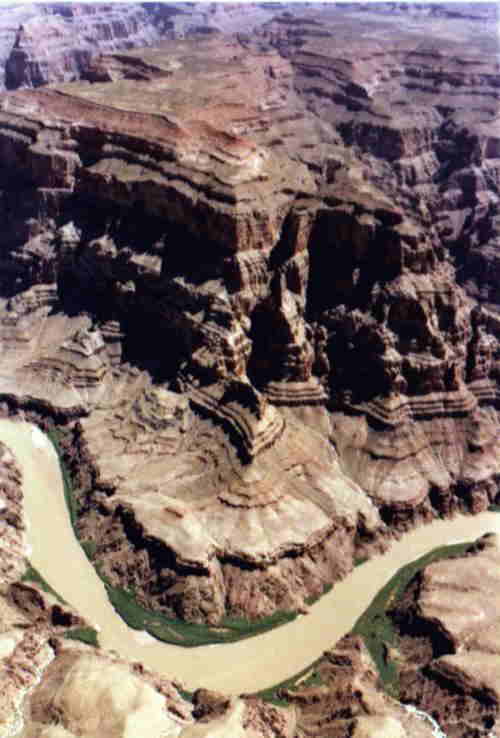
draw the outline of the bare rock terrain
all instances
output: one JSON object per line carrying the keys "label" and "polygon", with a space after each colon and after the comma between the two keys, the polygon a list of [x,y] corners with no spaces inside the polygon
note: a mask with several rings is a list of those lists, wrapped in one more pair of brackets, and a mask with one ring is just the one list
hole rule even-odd
{"label": "bare rock terrain", "polygon": [[25,576],[28,552],[25,541],[25,518],[23,511],[22,477],[11,451],[2,445],[0,449],[0,485],[2,546],[0,552],[0,731],[1,737],[19,736],[23,738],[66,738],[70,737],[95,738],[104,734],[113,738],[143,738],[145,734],[165,738],[208,738],[215,735],[225,738],[292,738],[296,720],[294,711],[267,705],[261,701],[230,698],[200,690],[195,695],[193,704],[183,696],[181,686],[145,668],[142,664],[126,662],[117,655],[66,637],[69,630],[90,627],[72,608],[46,589],[47,584]]}
{"label": "bare rock terrain", "polygon": [[[371,661],[359,638],[347,638],[326,654],[316,667],[321,679],[321,687],[299,685],[297,689],[281,692],[288,703],[286,707],[273,705],[251,696],[232,697],[202,689],[196,691],[191,701],[187,700],[181,685],[152,672],[139,663],[128,663],[117,655],[66,637],[67,629],[87,625],[66,603],[62,603],[39,583],[21,577],[27,564],[21,544],[1,550],[2,574],[0,597],[0,735],[27,738],[67,738],[73,736],[96,738],[105,734],[114,738],[141,738],[145,735],[160,738],[304,738],[311,735],[399,738],[432,738],[431,727],[380,691]],[[22,479],[10,452],[3,448],[0,460],[0,489],[9,503],[6,509],[20,512],[2,520],[4,537],[21,541],[24,529],[22,509]]]}
{"label": "bare rock terrain", "polygon": [[43,14],[43,10],[42,6],[31,3],[25,4],[3,5],[0,17],[0,90],[5,90],[5,63],[9,56],[15,41],[17,32],[22,24],[39,13]]}
{"label": "bare rock terrain", "polygon": [[343,638],[330,650],[325,653],[314,669],[317,685],[307,685],[307,674],[302,685],[293,690],[284,690],[283,694],[298,711],[297,732],[300,737],[327,735],[331,738],[408,738],[435,738],[432,724],[381,692],[376,671],[361,638],[357,636],[350,635]]}
{"label": "bare rock terrain", "polygon": [[[60,428],[62,451],[76,495],[78,532],[111,584],[135,592],[141,605],[194,622],[216,624],[226,615],[258,618],[282,610],[299,610],[349,571],[356,559],[374,554],[411,526],[459,511],[479,512],[500,499],[498,269],[500,140],[499,125],[500,67],[497,6],[339,7],[282,7],[79,6],[48,13],[42,24],[27,11],[6,66],[9,91],[0,96],[0,210],[3,228],[0,255],[0,395],[3,414],[22,415]],[[322,684],[289,694],[289,710],[201,692],[192,708],[169,682],[92,648],[62,642],[60,618],[76,623],[79,617],[21,578],[25,565],[18,471],[9,451],[2,448],[2,600],[5,680],[3,724],[24,718],[23,738],[143,734],[146,724],[160,736],[385,736],[431,736],[430,726],[381,694],[364,646],[351,638],[324,658]],[[410,589],[395,619],[401,628],[420,622],[422,634],[402,633],[405,646],[416,659],[402,674],[405,699],[436,715],[451,737],[488,736],[499,712],[495,547],[490,540],[459,562],[432,565]],[[449,611],[450,587],[466,615]],[[152,43],[161,35],[167,38],[158,48],[130,49]],[[115,682],[125,685],[123,702],[116,701]]]}
{"label": "bare rock terrain", "polygon": [[449,738],[472,736],[488,736],[498,721],[500,696],[499,656],[500,652],[500,624],[498,587],[500,550],[497,536],[484,536],[465,557],[443,560],[427,567],[410,583],[404,597],[392,613],[401,635],[401,696],[403,700],[419,705],[436,717]]}
{"label": "bare rock terrain", "polygon": [[[217,622],[224,614],[262,616],[279,609],[297,609],[350,569],[353,559],[377,550],[393,532],[457,509],[480,511],[498,496],[498,320],[492,307],[480,304],[456,282],[465,230],[491,238],[498,200],[498,39],[479,18],[472,33],[463,19],[414,19],[393,43],[395,18],[329,9],[279,13],[255,35],[166,42],[162,48],[99,57],[87,71],[88,81],[6,93],[0,100],[0,151],[8,174],[3,183],[4,242],[1,285],[3,296],[0,390],[11,405],[37,409],[67,423],[66,456],[78,494],[80,535],[97,546],[96,558],[113,584],[135,588],[142,603],[196,622]],[[470,199],[469,181],[481,176],[483,197]],[[427,37],[430,28],[441,41],[438,50]]]}
{"label": "bare rock terrain", "polygon": [[77,80],[85,76],[96,57],[106,53],[153,45],[163,39],[180,39],[188,37],[206,37],[212,34],[235,34],[241,32],[249,33],[271,19],[276,10],[263,4],[195,3],[61,3],[17,4],[2,7],[0,18],[0,89],[30,88],[60,82]]}
{"label": "bare rock terrain", "polygon": [[2,8],[0,15],[0,89],[14,89],[20,87],[36,87],[54,82],[79,79],[95,56],[104,51],[115,51],[150,45],[160,39],[160,33],[149,14],[140,4],[58,3],[42,3],[38,4],[14,4]]}

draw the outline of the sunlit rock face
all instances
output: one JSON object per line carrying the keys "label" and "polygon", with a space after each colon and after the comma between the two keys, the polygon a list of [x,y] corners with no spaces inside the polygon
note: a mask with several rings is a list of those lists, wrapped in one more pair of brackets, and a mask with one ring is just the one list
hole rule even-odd
{"label": "sunlit rock face", "polygon": [[93,57],[98,53],[122,50],[150,45],[158,41],[161,35],[147,11],[140,4],[58,3],[25,4],[3,6],[0,15],[0,89],[14,89],[20,87],[35,87],[53,82],[79,79]]}
{"label": "sunlit rock face", "polygon": [[320,660],[315,664],[313,677],[318,684],[307,685],[307,680],[293,688],[284,690],[287,699],[297,711],[297,723],[298,733],[331,736],[335,738],[345,738],[349,736],[357,738],[433,738],[438,736],[431,725],[382,692],[377,681],[377,672],[362,639],[358,636],[348,635],[343,638],[331,649],[325,652]]}
{"label": "sunlit rock face", "polygon": [[57,3],[20,4],[6,6],[0,15],[0,89],[28,88],[85,78],[89,67],[100,54],[150,46],[164,39],[201,38],[222,33],[226,34],[249,33],[271,20],[275,13],[272,8],[257,4],[201,3]]}
{"label": "sunlit rock face", "polygon": [[[101,650],[100,646],[79,642],[78,636],[87,633],[97,635],[92,626],[59,597],[28,564],[27,557],[32,556],[25,540],[31,522],[27,516],[23,477],[14,454],[4,445],[0,443],[0,526],[2,534],[0,554],[0,735],[27,738],[98,738],[104,734],[116,738],[142,738],[147,735],[157,738],[211,738],[215,735],[221,738],[292,738],[295,731],[295,712],[263,703],[259,699],[245,700],[199,689],[189,701],[179,682],[149,670],[142,663],[125,661],[115,652]],[[38,428],[32,428],[31,435],[38,444],[50,443]]]}
{"label": "sunlit rock face", "polygon": [[498,536],[488,535],[479,540],[465,556],[435,563],[422,570],[410,583],[404,596],[392,615],[401,637],[401,695],[404,700],[419,705],[437,718],[446,734],[455,738],[471,735],[488,736],[498,719],[500,695],[500,677],[499,664],[500,644],[498,582],[498,567],[500,555]]}
{"label": "sunlit rock face", "polygon": [[68,421],[65,455],[80,496],[80,534],[98,545],[96,555],[109,579],[135,590],[143,603],[191,620],[216,622],[226,613],[262,616],[279,609],[295,609],[351,568],[353,556],[368,554],[395,530],[459,509],[482,510],[498,496],[498,314],[493,300],[480,300],[466,274],[466,237],[493,250],[497,231],[498,38],[483,19],[415,16],[403,32],[400,18],[364,10],[298,7],[278,14],[251,36],[169,41],[160,49],[105,55],[91,62],[84,82],[7,93],[0,101],[0,143],[3,225],[0,390],[12,406],[22,405]]}

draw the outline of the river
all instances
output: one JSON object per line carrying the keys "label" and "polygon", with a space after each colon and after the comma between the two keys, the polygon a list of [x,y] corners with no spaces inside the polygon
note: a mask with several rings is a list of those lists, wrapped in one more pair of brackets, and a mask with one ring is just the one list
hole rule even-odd
{"label": "river", "polygon": [[439,520],[410,532],[393,544],[387,554],[375,558],[358,567],[310,609],[310,613],[267,633],[232,644],[184,648],[162,643],[129,628],[116,613],[108,600],[104,586],[74,536],[65,502],[58,458],[50,441],[38,428],[27,423],[0,419],[0,438],[14,453],[22,470],[25,512],[27,520],[31,562],[53,588],[83,616],[98,627],[100,644],[107,649],[113,649],[126,659],[139,661],[170,678],[180,679],[190,690],[201,686],[234,694],[257,691],[279,682],[303,669],[348,632],[379,590],[399,568],[440,545],[474,539],[489,531],[500,533],[500,513],[486,512],[476,516],[459,516],[449,520]]}

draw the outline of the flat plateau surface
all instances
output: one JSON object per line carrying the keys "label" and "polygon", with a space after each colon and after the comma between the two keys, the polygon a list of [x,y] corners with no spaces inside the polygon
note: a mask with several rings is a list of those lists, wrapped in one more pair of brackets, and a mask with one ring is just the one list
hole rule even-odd
{"label": "flat plateau surface", "polygon": [[105,648],[114,650],[127,659],[140,661],[171,678],[175,676],[191,688],[202,686],[235,694],[257,691],[280,681],[305,667],[352,628],[356,620],[387,580],[401,567],[437,546],[462,540],[472,540],[487,532],[500,532],[500,514],[487,511],[476,516],[458,516],[450,520],[440,520],[410,532],[392,545],[389,552],[358,567],[312,608],[309,614],[266,634],[233,644],[186,649],[153,641],[128,628],[115,613],[107,598],[104,587],[74,536],[70,523],[63,492],[63,483],[56,454],[48,438],[36,427],[27,423],[0,420],[0,440],[12,449],[22,470],[25,511],[28,527],[28,542],[31,548],[30,560],[53,588],[85,617],[98,626],[100,643]]}

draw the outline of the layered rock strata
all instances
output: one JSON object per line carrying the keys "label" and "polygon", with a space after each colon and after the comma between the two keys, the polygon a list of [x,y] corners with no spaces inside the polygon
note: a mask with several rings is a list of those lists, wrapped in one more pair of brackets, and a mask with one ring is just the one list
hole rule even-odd
{"label": "layered rock strata", "polygon": [[20,487],[21,474],[13,455],[5,445],[0,443],[0,463],[2,469],[0,507],[0,522],[1,530],[0,549],[2,553],[1,560],[0,581],[4,587],[17,580],[22,574],[24,570],[22,563],[25,546],[25,525],[22,506],[22,495]]}
{"label": "layered rock strata", "polygon": [[[448,198],[474,167],[495,171],[499,76],[486,52],[495,48],[492,34],[480,28],[472,41],[461,23],[437,28],[444,36],[439,52],[424,43],[428,27],[417,24],[392,43],[393,21],[365,22],[353,47],[353,17],[325,9],[320,17],[307,8],[279,15],[255,38],[172,41],[163,49],[104,56],[88,71],[93,83],[11,92],[0,100],[0,154],[3,162],[2,343],[0,390],[9,403],[69,420],[65,453],[78,495],[80,536],[97,544],[96,558],[113,584],[134,588],[143,603],[191,620],[217,622],[225,613],[264,616],[278,609],[297,609],[348,570],[354,557],[373,552],[391,532],[457,509],[479,511],[498,496],[498,322],[493,310],[481,306],[457,284],[455,264],[464,226],[475,228],[480,221],[451,214]],[[485,177],[491,203],[497,196],[496,179]]]}
{"label": "layered rock strata", "polygon": [[17,31],[13,46],[5,63],[5,89],[15,89],[21,87],[37,87],[51,83],[80,79],[96,54],[150,45],[159,40],[159,35],[144,9],[138,4],[61,4],[41,6],[41,10],[22,23]]}
{"label": "layered rock strata", "polygon": [[147,669],[140,663],[130,663],[111,653],[66,637],[68,631],[78,634],[78,628],[88,628],[89,624],[53,593],[45,591],[43,583],[33,581],[26,557],[24,534],[27,522],[23,508],[22,478],[11,451],[2,444],[0,450],[0,476],[2,543],[0,553],[0,737],[20,736],[27,738],[95,738],[104,734],[113,738],[141,738],[146,734],[156,738],[206,738],[210,736],[252,738],[293,738],[296,720],[294,711],[267,705],[261,701],[226,697],[199,690],[195,695],[193,704],[182,695],[182,685],[171,681]]}
{"label": "layered rock strata", "polygon": [[[330,650],[326,652],[320,660],[294,689],[284,689],[281,693],[298,712],[297,735],[302,738],[327,735],[331,738],[397,738],[436,738],[435,728],[430,721],[412,711],[407,711],[403,705],[385,695],[377,685],[377,673],[362,640],[357,636],[350,635],[343,638]],[[309,680],[317,683],[308,686]]]}
{"label": "layered rock strata", "polygon": [[163,3],[56,3],[15,4],[2,7],[0,15],[0,90],[22,87],[36,87],[47,84],[86,77],[88,69],[101,54],[151,45],[162,39],[202,38],[212,34],[224,34],[249,33],[271,19],[276,12],[276,8],[250,3]]}
{"label": "layered rock strata", "polygon": [[500,651],[500,628],[498,586],[498,568],[500,553],[497,536],[490,535],[483,538],[463,557],[440,561],[427,567],[410,583],[404,596],[392,614],[401,635],[400,681],[402,699],[418,705],[436,718],[450,738],[495,735],[494,728],[498,724],[500,691],[499,657]]}
{"label": "layered rock strata", "polygon": [[[182,698],[179,684],[168,680],[136,663],[128,663],[116,655],[61,637],[66,629],[83,622],[69,608],[31,582],[19,581],[18,574],[25,566],[24,552],[11,547],[0,554],[3,571],[7,559],[16,564],[16,573],[3,576],[0,597],[0,736],[20,735],[24,738],[67,738],[74,736],[93,738],[104,733],[115,738],[139,738],[146,733],[154,738],[214,738],[294,738],[312,735],[371,737],[382,735],[386,738],[430,738],[432,731],[426,724],[377,690],[375,671],[359,638],[347,638],[326,654],[316,668],[321,683],[319,687],[307,686],[308,677],[294,690],[280,693],[289,702],[287,707],[278,707],[251,696],[230,697],[200,689],[194,694],[192,703]],[[0,459],[0,486],[10,491],[5,508],[13,513],[19,509],[19,521],[13,515],[8,524],[14,531],[23,529],[21,478],[9,451],[3,449]]]}
{"label": "layered rock strata", "polygon": [[208,4],[204,2],[192,3],[175,3],[153,2],[145,4],[146,9],[153,23],[160,33],[162,37],[170,40],[194,37],[202,37],[219,33],[227,34],[246,33],[253,33],[262,25],[273,17],[277,8],[265,3],[223,3],[217,2]]}
{"label": "layered rock strata", "polygon": [[0,90],[5,90],[4,79],[4,73],[5,63],[10,53],[15,42],[16,34],[21,24],[40,11],[40,6],[33,4],[19,4],[2,8],[2,12],[0,15]]}

